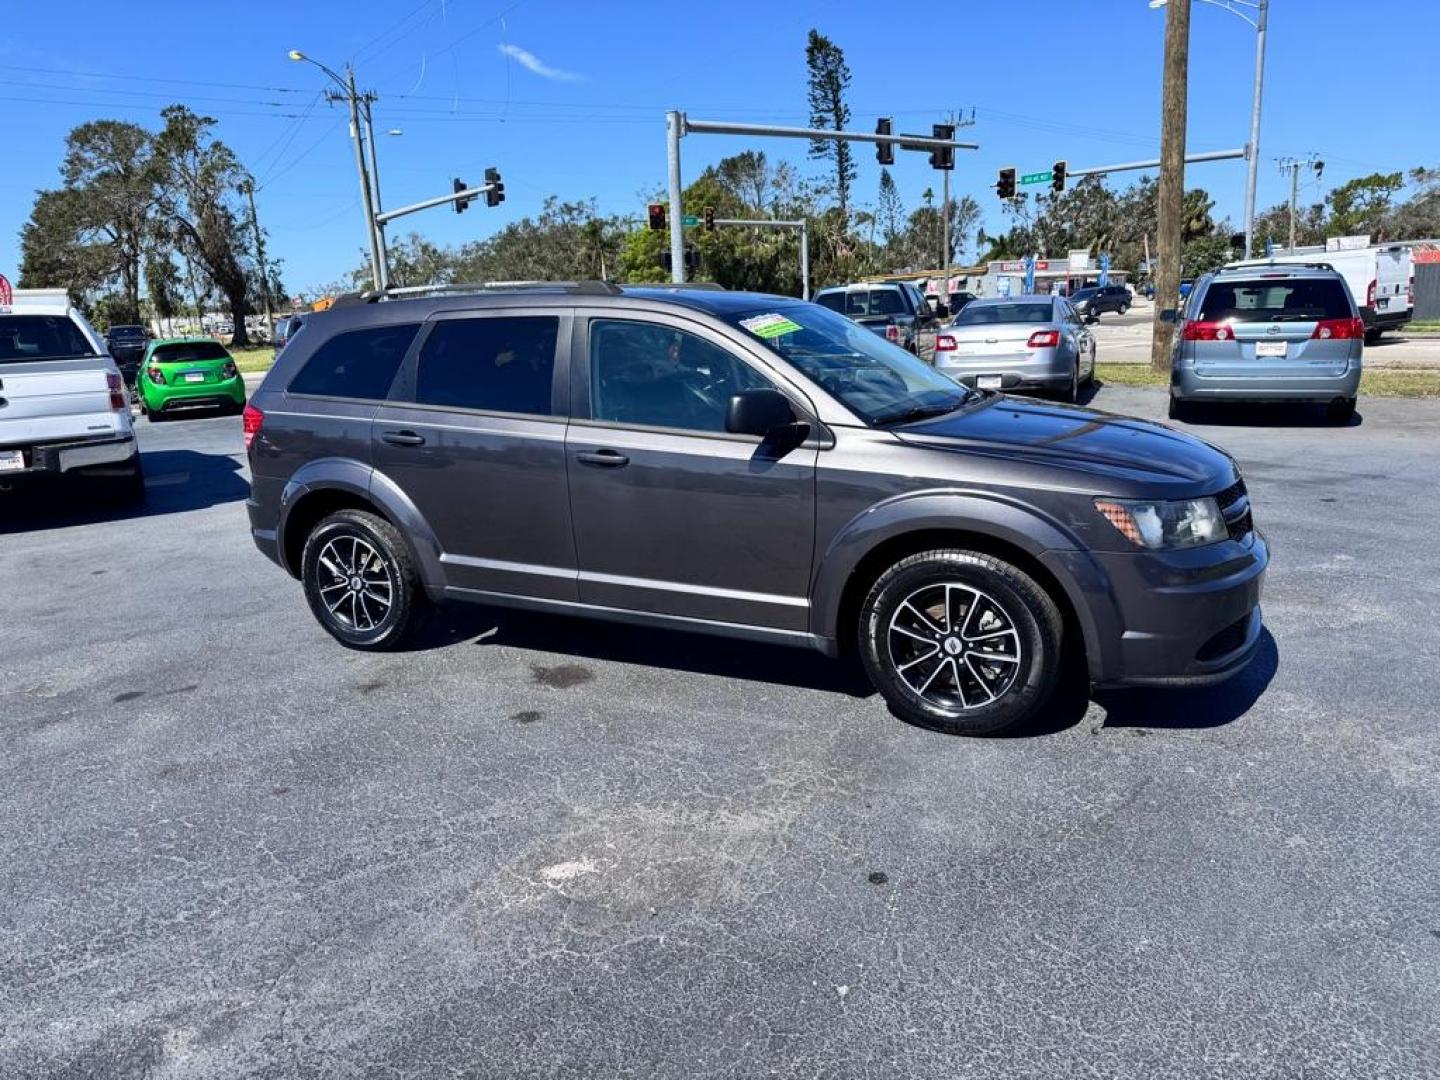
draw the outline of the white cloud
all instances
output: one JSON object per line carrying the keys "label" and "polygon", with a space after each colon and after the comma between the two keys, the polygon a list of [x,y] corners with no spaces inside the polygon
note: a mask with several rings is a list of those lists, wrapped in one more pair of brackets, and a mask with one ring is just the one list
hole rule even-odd
{"label": "white cloud", "polygon": [[501,44],[497,47],[501,53],[513,59],[528,70],[541,77],[557,81],[581,81],[586,77],[580,74],[550,67],[528,50],[512,44]]}

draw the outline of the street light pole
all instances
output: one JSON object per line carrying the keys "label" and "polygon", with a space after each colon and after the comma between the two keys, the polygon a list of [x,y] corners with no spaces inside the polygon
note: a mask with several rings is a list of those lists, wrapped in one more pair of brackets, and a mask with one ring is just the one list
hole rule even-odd
{"label": "street light pole", "polygon": [[1252,112],[1244,214],[1245,255],[1248,259],[1254,254],[1253,241],[1259,149],[1264,65],[1269,0],[1259,0],[1258,15],[1256,24],[1257,38]]}
{"label": "street light pole", "polygon": [[372,116],[372,98],[367,95],[363,101],[365,128],[368,145],[371,184],[373,189],[373,211],[375,226],[376,253],[381,274],[380,288],[385,289],[389,287],[388,253],[383,223],[377,219],[383,210],[381,200],[380,177],[376,152],[377,141],[374,130]]}
{"label": "street light pole", "polygon": [[[310,63],[324,72],[340,89],[340,94],[327,93],[329,100],[345,100],[350,108],[349,128],[354,148],[370,252],[372,280],[377,290],[385,288],[386,274],[381,255],[370,181],[365,164],[364,137],[360,114],[360,97],[356,88],[353,66],[346,66],[346,77],[342,79],[335,71],[298,50],[290,50],[288,57],[293,61]],[[367,107],[369,103],[369,95],[365,95]]]}

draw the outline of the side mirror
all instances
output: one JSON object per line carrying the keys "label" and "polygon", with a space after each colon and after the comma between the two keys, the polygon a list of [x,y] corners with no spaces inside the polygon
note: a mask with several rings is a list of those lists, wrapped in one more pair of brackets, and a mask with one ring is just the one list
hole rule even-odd
{"label": "side mirror", "polygon": [[1178,322],[1178,310],[1173,309],[1162,309],[1159,314],[1160,322],[1172,324]]}
{"label": "side mirror", "polygon": [[725,430],[729,433],[766,437],[779,428],[794,424],[796,417],[788,399],[776,390],[767,388],[744,391],[733,395],[728,402]]}

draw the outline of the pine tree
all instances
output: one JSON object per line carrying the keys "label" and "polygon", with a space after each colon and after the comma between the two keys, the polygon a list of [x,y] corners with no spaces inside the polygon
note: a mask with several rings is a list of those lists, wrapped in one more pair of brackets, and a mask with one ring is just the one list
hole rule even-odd
{"label": "pine tree", "polygon": [[[839,131],[845,129],[850,119],[849,108],[843,98],[852,78],[842,50],[827,38],[811,28],[806,49],[806,61],[808,72],[808,102],[810,107],[812,127]],[[834,162],[836,197],[842,220],[848,221],[850,185],[858,176],[851,148],[847,142],[831,140],[812,140],[809,153],[812,158],[825,158]]]}

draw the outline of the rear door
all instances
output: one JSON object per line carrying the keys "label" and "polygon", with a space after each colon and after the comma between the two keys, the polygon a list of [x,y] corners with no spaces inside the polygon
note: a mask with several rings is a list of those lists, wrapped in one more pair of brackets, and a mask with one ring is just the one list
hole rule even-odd
{"label": "rear door", "polygon": [[1409,284],[1412,271],[1410,249],[1398,245],[1376,250],[1376,282],[1374,307],[1378,321],[1390,327],[1409,320],[1411,303],[1409,296]]}
{"label": "rear door", "polygon": [[1343,282],[1335,276],[1289,277],[1280,274],[1249,279],[1216,278],[1187,313],[1188,323],[1182,332],[1193,351],[1196,374],[1206,377],[1277,378],[1337,376],[1343,374],[1359,343],[1334,325],[1354,318],[1355,310]]}
{"label": "rear door", "polygon": [[570,523],[565,454],[567,357],[572,320],[567,310],[530,308],[445,311],[429,320],[417,348],[411,350],[390,398],[375,414],[373,451],[378,483],[392,483],[417,508],[436,536],[447,585],[465,590],[573,601],[576,597],[574,544]]}

